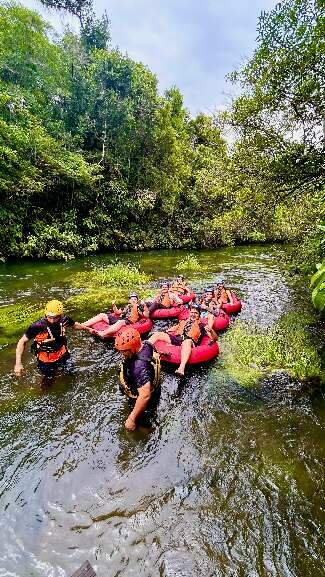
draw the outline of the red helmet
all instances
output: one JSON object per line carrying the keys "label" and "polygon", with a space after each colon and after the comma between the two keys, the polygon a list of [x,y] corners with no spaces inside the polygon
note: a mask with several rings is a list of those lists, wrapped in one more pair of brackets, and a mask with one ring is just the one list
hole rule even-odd
{"label": "red helmet", "polygon": [[135,329],[130,327],[125,329],[118,332],[115,338],[115,343],[114,345],[117,350],[121,351],[126,350],[130,350],[133,352],[137,352],[141,345],[141,338],[139,332]]}

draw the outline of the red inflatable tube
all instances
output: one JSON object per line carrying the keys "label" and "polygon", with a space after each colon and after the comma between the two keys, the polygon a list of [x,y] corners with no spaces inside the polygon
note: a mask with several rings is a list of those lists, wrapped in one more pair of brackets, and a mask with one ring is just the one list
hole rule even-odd
{"label": "red inflatable tube", "polygon": [[[137,330],[140,334],[144,334],[149,332],[152,328],[153,324],[150,318],[141,318],[138,322],[127,325],[125,327],[131,327]],[[93,324],[91,328],[92,328],[98,331],[102,331],[106,329],[110,326],[107,322],[103,321],[98,322]],[[116,334],[117,333],[113,333],[103,338],[107,339],[111,339],[115,338]],[[119,330],[123,330],[124,326],[123,327]]]}
{"label": "red inflatable tube", "polygon": [[[213,329],[216,331],[220,331],[224,330],[228,327],[230,322],[230,318],[228,314],[223,311],[220,311],[220,314],[216,317],[215,318],[213,325]],[[200,319],[203,324],[207,324],[207,318]]]}
{"label": "red inflatable tube", "polygon": [[178,317],[180,313],[181,313],[183,309],[183,305],[180,306],[167,308],[156,309],[151,315],[150,315],[152,319],[163,319],[167,318]]}
{"label": "red inflatable tube", "polygon": [[195,293],[191,292],[191,293],[183,295],[181,294],[178,295],[181,300],[182,300],[184,304],[186,304],[193,300],[194,301],[196,297]]}
{"label": "red inflatable tube", "polygon": [[[230,318],[228,314],[222,310],[221,310],[219,315],[215,318],[213,326],[214,331],[220,331],[224,330],[228,327],[230,322]],[[189,311],[188,309],[184,309],[180,314],[178,318],[180,320],[186,320],[189,316]],[[208,323],[207,322],[207,318],[201,318],[200,321],[204,324]]]}
{"label": "red inflatable tube", "polygon": [[[192,346],[192,349],[188,364],[196,364],[205,362],[214,359],[219,353],[219,346],[217,342],[212,342],[208,336],[204,336],[199,346]],[[162,341],[158,341],[154,344],[155,348],[160,354],[163,361],[179,365],[181,361],[181,346],[172,345]]]}
{"label": "red inflatable tube", "polygon": [[239,312],[241,309],[241,302],[237,297],[235,293],[231,292],[233,300],[233,304],[225,303],[222,305],[222,309],[228,314],[231,314]]}

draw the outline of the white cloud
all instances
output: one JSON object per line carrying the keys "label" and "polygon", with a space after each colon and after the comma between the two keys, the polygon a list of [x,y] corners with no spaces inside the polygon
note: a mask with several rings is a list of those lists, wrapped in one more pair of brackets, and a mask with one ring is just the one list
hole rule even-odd
{"label": "white cloud", "polygon": [[[226,74],[238,67],[244,59],[253,52],[255,44],[257,18],[261,11],[273,8],[277,0],[203,0],[199,3],[195,0],[136,0],[110,0],[108,6],[104,0],[95,0],[94,5],[95,11],[99,16],[106,9],[111,22],[112,44],[119,47],[122,52],[127,52],[130,57],[145,64],[156,74],[161,92],[176,84],[184,95],[184,102],[193,114],[202,111],[210,112],[226,103],[233,89],[225,79]],[[76,20],[66,15],[52,12],[51,20],[54,25],[62,29],[65,23],[76,26]],[[36,0],[24,0],[24,4],[39,9],[49,20],[49,14]]]}

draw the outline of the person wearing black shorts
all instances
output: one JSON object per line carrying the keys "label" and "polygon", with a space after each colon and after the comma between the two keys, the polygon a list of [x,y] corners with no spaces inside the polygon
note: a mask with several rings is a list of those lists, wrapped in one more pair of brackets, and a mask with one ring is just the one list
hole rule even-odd
{"label": "person wearing black shorts", "polygon": [[217,339],[215,331],[208,326],[204,326],[200,321],[200,308],[197,304],[192,304],[189,313],[189,319],[180,321],[177,325],[172,327],[165,332],[162,331],[156,332],[149,338],[149,342],[154,345],[157,341],[161,340],[173,345],[181,347],[181,362],[175,372],[179,376],[184,376],[185,368],[190,357],[193,346],[198,346],[203,336],[207,334],[213,341]]}

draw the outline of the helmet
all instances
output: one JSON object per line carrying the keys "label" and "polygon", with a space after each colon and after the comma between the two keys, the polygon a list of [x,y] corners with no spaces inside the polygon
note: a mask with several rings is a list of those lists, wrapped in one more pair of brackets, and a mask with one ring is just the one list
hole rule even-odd
{"label": "helmet", "polygon": [[194,303],[190,306],[190,310],[194,309],[195,310],[199,313],[201,312],[201,309],[200,305],[196,304],[198,303]]}
{"label": "helmet", "polygon": [[137,293],[133,292],[131,292],[128,296],[129,299],[133,297],[137,298],[138,299],[139,297]]}
{"label": "helmet", "polygon": [[63,313],[63,303],[57,300],[52,300],[47,303],[45,309],[45,316],[56,317],[54,316],[62,315]]}
{"label": "helmet", "polygon": [[181,274],[180,274],[176,277],[179,279],[180,279],[184,280],[185,278],[185,276]]}
{"label": "helmet", "polygon": [[141,344],[141,338],[139,333],[135,328],[130,327],[125,329],[118,332],[115,338],[115,343],[114,345],[116,349],[120,351],[129,350],[136,353],[139,349]]}
{"label": "helmet", "polygon": [[214,289],[210,287],[205,289],[205,293],[212,293],[212,294],[214,293]]}
{"label": "helmet", "polygon": [[170,282],[168,281],[164,281],[160,283],[160,286],[161,288],[166,285],[169,289],[170,285]]}

